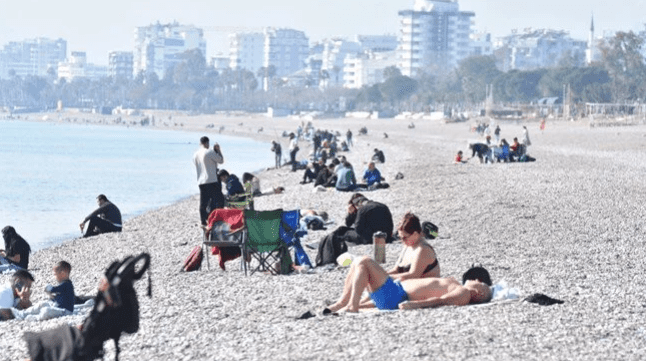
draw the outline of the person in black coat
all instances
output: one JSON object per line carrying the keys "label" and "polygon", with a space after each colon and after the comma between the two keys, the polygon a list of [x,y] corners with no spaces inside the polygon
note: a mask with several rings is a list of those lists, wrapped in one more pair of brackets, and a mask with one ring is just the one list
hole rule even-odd
{"label": "person in black coat", "polygon": [[28,269],[29,257],[31,250],[30,246],[26,241],[26,240],[19,235],[12,226],[7,226],[2,229],[2,236],[4,240],[4,250],[0,250],[0,257],[5,258],[8,262],[24,269]]}
{"label": "person in black coat", "polygon": [[381,203],[374,201],[368,199],[360,193],[355,193],[350,200],[348,206],[348,213],[345,220],[346,227],[351,228],[344,234],[344,241],[359,244],[371,244],[374,233],[380,231],[387,234],[386,242],[392,242],[393,224],[392,214],[387,206]]}

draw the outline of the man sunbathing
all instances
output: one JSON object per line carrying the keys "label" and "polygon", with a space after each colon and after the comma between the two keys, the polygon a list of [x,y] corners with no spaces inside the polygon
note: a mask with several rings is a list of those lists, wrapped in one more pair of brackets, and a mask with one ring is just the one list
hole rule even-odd
{"label": "man sunbathing", "polygon": [[396,282],[372,259],[364,256],[353,262],[345,282],[343,292],[338,301],[324,310],[324,314],[332,312],[359,312],[361,294],[367,288],[375,306],[381,310],[408,309],[454,305],[458,306],[488,302],[492,298],[491,281],[488,273],[483,267],[475,267],[466,272],[463,277],[463,286],[455,278],[434,278],[412,279]]}

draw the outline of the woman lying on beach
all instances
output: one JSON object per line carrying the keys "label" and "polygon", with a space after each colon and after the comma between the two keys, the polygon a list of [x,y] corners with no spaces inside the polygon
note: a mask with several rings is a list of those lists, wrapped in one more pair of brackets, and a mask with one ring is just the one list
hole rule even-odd
{"label": "woman lying on beach", "polygon": [[458,306],[488,302],[492,297],[491,282],[486,283],[476,276],[466,277],[462,286],[454,277],[444,278],[409,279],[400,282],[394,280],[371,258],[364,256],[354,262],[346,279],[341,297],[336,303],[323,310],[323,315],[339,312],[357,312],[361,308],[370,307],[359,303],[361,295],[366,288],[376,307],[381,310],[412,309],[453,305]]}

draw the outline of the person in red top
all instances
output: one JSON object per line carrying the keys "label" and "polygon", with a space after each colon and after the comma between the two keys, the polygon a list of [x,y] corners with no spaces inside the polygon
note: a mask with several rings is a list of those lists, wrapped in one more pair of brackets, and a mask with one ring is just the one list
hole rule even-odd
{"label": "person in red top", "polygon": [[463,153],[460,149],[460,151],[458,151],[457,155],[456,155],[454,163],[457,164],[462,163],[466,163],[465,159],[464,161],[463,158]]}
{"label": "person in red top", "polygon": [[511,157],[509,158],[513,161],[516,160],[521,157],[520,150],[520,144],[517,137],[516,136],[513,140],[512,146],[511,144],[510,147],[510,153]]}

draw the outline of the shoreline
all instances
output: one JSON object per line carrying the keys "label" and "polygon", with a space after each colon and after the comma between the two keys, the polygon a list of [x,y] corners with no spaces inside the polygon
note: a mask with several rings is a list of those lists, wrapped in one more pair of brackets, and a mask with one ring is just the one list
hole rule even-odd
{"label": "shoreline", "polygon": [[[620,360],[646,358],[643,331],[644,256],[642,220],[646,214],[639,195],[646,194],[640,180],[646,167],[646,125],[627,128],[589,128],[583,123],[550,123],[542,134],[535,123],[527,123],[532,143],[529,153],[538,159],[533,163],[479,164],[476,158],[460,166],[451,163],[459,148],[468,156],[466,142],[478,137],[468,131],[468,123],[442,124],[431,121],[415,121],[415,129],[407,129],[408,120],[312,120],[317,129],[353,130],[355,147],[347,156],[359,174],[374,147],[385,150],[386,163],[378,166],[392,187],[363,194],[389,206],[396,224],[407,210],[439,226],[439,238],[431,241],[441,265],[442,275],[458,277],[473,263],[481,263],[490,270],[494,283],[503,280],[523,297],[537,292],[566,301],[563,305],[545,307],[519,302],[493,302],[487,305],[351,315],[295,320],[305,309],[316,310],[339,295],[347,269],[272,277],[258,274],[246,278],[239,268],[239,260],[228,261],[226,272],[216,267],[217,258],[211,256],[211,269],[181,274],[181,263],[200,239],[197,195],[125,221],[124,232],[74,240],[33,254],[31,262],[36,279],[34,299],[42,299],[42,286],[53,281],[49,267],[61,258],[73,264],[71,276],[78,294],[93,294],[102,272],[112,260],[143,251],[152,253],[153,299],[145,297],[146,281],[136,283],[141,309],[141,328],[136,335],[121,337],[122,360],[147,359],[243,360],[264,358],[337,360],[343,358],[385,360],[438,356],[443,359],[543,359],[547,356],[557,359]],[[298,185],[303,171],[269,170],[260,174],[263,190],[282,184],[287,192],[256,198],[256,209],[315,207],[327,211],[336,222],[329,230],[311,232],[303,243],[317,241],[342,223],[349,194],[336,192],[312,192],[312,185]],[[5,321],[0,332],[0,360],[25,359],[27,355],[22,332],[49,329],[64,323],[79,324],[82,316],[72,316],[36,323]],[[264,123],[256,119],[216,120],[228,128],[250,128],[250,135]],[[397,242],[386,246],[386,268],[393,266],[402,245]],[[521,123],[501,123],[503,137],[520,136]],[[372,246],[349,246],[351,254],[371,255]],[[279,120],[271,124],[293,130],[301,120]],[[114,357],[114,348],[109,341],[105,346],[107,359]],[[358,136],[355,130],[364,125],[369,128],[368,136]],[[393,180],[397,171],[404,174],[403,180]],[[313,260],[316,250],[305,249]],[[194,119],[197,127],[207,119]]]}

